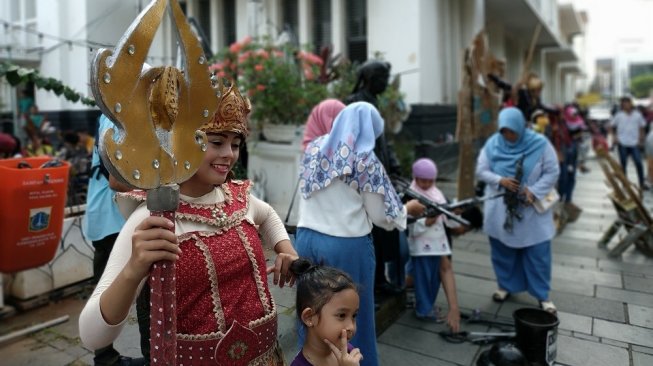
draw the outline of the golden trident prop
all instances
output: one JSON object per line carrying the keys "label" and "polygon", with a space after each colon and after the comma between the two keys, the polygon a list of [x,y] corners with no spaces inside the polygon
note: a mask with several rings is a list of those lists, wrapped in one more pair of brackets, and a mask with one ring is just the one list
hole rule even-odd
{"label": "golden trident prop", "polygon": [[[217,91],[212,86],[206,58],[197,38],[191,30],[177,0],[153,0],[134,20],[113,51],[100,48],[91,67],[91,83],[96,102],[102,112],[114,122],[118,131],[115,137],[113,129],[106,130],[99,138],[100,155],[111,174],[120,181],[134,187],[147,190],[147,206],[152,215],[165,216],[173,221],[179,198],[178,184],[190,178],[197,170],[207,148],[206,134],[197,129],[211,118],[218,105]],[[150,338],[152,364],[176,365],[176,331],[175,268],[172,262],[160,262],[153,265],[149,279],[151,289]],[[145,68],[145,59],[167,8],[170,12],[184,57],[182,70],[169,66]]]}

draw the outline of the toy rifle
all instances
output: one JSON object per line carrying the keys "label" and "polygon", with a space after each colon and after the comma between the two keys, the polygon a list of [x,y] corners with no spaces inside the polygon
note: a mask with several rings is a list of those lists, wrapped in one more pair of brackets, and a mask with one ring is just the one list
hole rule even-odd
{"label": "toy rifle", "polygon": [[441,214],[443,214],[449,218],[465,226],[472,226],[469,221],[461,217],[452,211],[456,209],[474,206],[488,200],[498,198],[504,196],[505,192],[491,196],[479,198],[476,197],[467,199],[451,204],[440,204],[433,201],[419,192],[417,192],[410,188],[410,183],[405,179],[397,176],[393,176],[392,181],[398,193],[402,199],[405,197],[416,199],[423,205],[426,206],[426,210],[425,217],[435,217]]}
{"label": "toy rifle", "polygon": [[[506,216],[503,227],[508,232],[512,234],[514,225],[514,218],[521,222],[523,215],[519,211],[519,207],[522,201],[519,191],[515,192],[510,191],[506,191],[503,197],[504,203],[506,207]],[[525,155],[524,155],[516,162],[516,171],[514,179],[521,185],[521,182],[523,178],[523,166]]]}

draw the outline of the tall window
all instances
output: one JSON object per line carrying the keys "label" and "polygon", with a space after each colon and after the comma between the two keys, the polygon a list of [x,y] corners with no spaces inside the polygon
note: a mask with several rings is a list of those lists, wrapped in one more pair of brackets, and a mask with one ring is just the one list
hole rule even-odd
{"label": "tall window", "polygon": [[331,45],[332,41],[331,36],[331,0],[314,0],[313,7],[313,24],[314,28],[313,37],[314,35],[313,44],[314,44],[316,53],[319,53],[322,47]]}
{"label": "tall window", "polygon": [[281,30],[290,32],[293,39],[298,39],[298,31],[299,21],[298,17],[299,9],[298,0],[282,0],[281,7],[282,5],[282,25]]}
{"label": "tall window", "polygon": [[229,45],[236,42],[236,0],[223,0],[223,15],[222,19],[224,26],[224,44]]}
{"label": "tall window", "polygon": [[366,0],[349,0],[346,2],[347,10],[346,14],[347,40],[347,48],[348,56],[351,61],[364,62],[367,58],[367,20],[366,16],[367,2]]}

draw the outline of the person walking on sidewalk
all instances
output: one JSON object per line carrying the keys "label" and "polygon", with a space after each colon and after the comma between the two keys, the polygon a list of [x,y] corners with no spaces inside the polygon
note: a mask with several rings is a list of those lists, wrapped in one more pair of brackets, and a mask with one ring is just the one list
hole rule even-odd
{"label": "person walking on sidewalk", "polygon": [[620,111],[616,113],[611,123],[614,144],[618,145],[620,163],[626,176],[627,176],[627,162],[630,155],[633,159],[637,172],[639,186],[641,190],[648,190],[648,186],[645,182],[641,155],[639,147],[644,144],[645,133],[644,130],[646,122],[640,112],[633,108],[632,100],[628,97],[622,97],[620,100]]}
{"label": "person walking on sidewalk", "polygon": [[[545,137],[525,128],[525,121],[523,115],[518,109],[510,107],[502,110],[498,118],[498,131],[487,140],[478,158],[476,173],[477,178],[486,183],[486,195],[490,196],[502,192],[507,192],[509,197],[515,197],[517,201],[501,199],[487,201],[484,205],[484,221],[483,230],[489,236],[492,263],[497,278],[498,288],[493,295],[493,301],[502,302],[512,293],[526,291],[538,300],[544,310],[555,313],[557,309],[549,297],[551,277],[551,240],[556,232],[551,208],[540,213],[534,208],[533,203],[544,198],[555,187],[559,174],[559,164],[555,150]],[[522,172],[517,169],[521,160]]]}

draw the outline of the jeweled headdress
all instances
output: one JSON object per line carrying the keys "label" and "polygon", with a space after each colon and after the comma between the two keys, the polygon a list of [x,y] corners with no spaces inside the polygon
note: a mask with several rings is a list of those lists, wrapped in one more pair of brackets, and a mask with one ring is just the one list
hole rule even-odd
{"label": "jeweled headdress", "polygon": [[227,87],[219,80],[218,85],[219,97],[218,106],[210,121],[202,125],[200,129],[206,133],[228,131],[237,133],[245,137],[249,134],[247,117],[251,109],[251,104],[248,98],[241,95],[236,84],[234,83]]}

